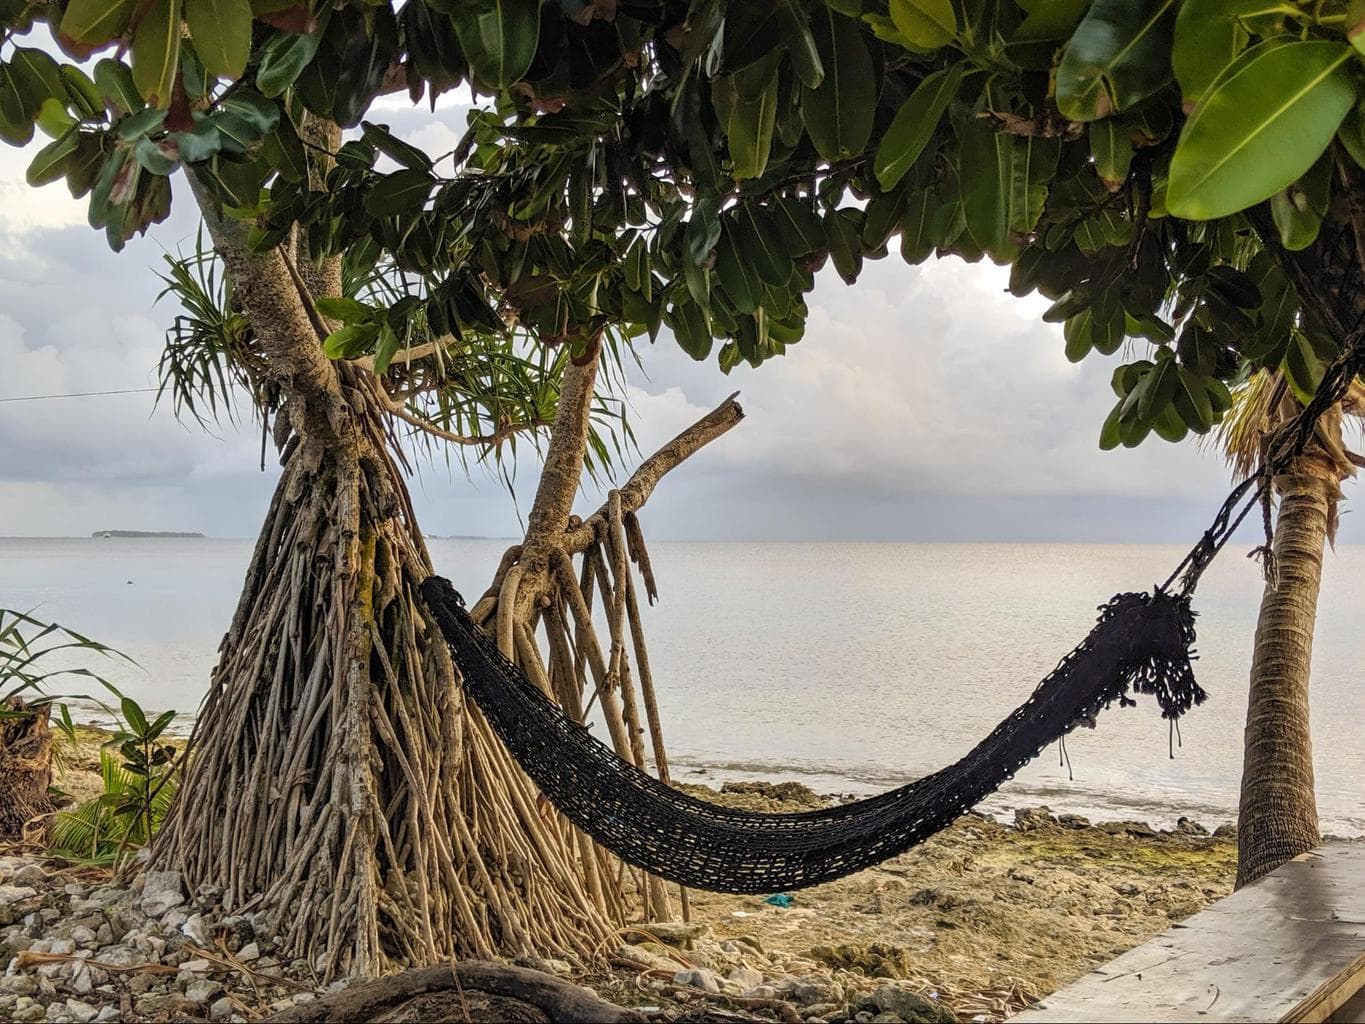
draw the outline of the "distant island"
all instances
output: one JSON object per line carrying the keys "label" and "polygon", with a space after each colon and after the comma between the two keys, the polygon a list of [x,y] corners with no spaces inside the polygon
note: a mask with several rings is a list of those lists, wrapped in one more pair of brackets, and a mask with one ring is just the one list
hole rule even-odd
{"label": "distant island", "polygon": [[104,539],[109,538],[205,538],[205,534],[197,532],[136,531],[128,530],[100,530],[92,533],[92,538]]}

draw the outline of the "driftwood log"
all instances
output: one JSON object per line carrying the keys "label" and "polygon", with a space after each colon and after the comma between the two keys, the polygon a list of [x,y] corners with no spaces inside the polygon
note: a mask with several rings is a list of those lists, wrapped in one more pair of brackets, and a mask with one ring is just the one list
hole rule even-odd
{"label": "driftwood log", "polygon": [[323,1024],[340,1020],[353,1024],[388,1022],[445,1021],[498,1024],[622,1024],[646,1020],[640,1013],[608,1002],[582,987],[540,971],[483,961],[462,962],[421,968],[363,983],[270,1016],[265,1021],[280,1024]]}

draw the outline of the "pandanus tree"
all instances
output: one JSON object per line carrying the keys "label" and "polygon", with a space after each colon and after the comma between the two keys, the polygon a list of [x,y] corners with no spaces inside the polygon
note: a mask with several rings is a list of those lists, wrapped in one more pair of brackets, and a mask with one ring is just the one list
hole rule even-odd
{"label": "pandanus tree", "polygon": [[[612,718],[617,750],[643,760],[639,706],[625,699],[631,663],[645,682],[628,561],[648,562],[630,514],[663,469],[738,418],[728,405],[641,468],[636,480],[585,521],[569,515],[603,348],[668,331],[694,358],[759,365],[801,340],[816,272],[827,261],[848,284],[894,245],[909,264],[943,254],[1010,265],[1010,290],[1048,296],[1071,359],[1124,352],[1102,447],[1207,433],[1230,407],[1229,387],[1253,371],[1278,370],[1301,399],[1356,330],[1361,310],[1360,181],[1365,150],[1354,10],[1346,3],[1126,0],[789,0],[765,5],[706,0],[493,0],[310,4],[278,0],[6,0],[11,42],[45,18],[74,65],[21,45],[4,54],[0,135],[21,144],[37,125],[53,136],[29,170],[35,185],[64,177],[115,247],[167,213],[173,176],[181,167],[229,277],[254,390],[270,402],[284,466],[203,716],[194,768],[157,859],[241,898],[264,893],[292,949],[317,957],[323,973],[376,971],[395,961],[528,947],[587,949],[608,925],[613,899],[599,855],[545,817],[475,714],[462,709],[450,661],[414,591],[431,567],[408,503],[392,434],[412,428],[450,443],[496,444],[555,421],[527,541],[510,551],[475,611],[536,680],[572,708],[586,681]],[[381,93],[433,100],[459,84],[484,97],[452,153],[427,154],[366,117]],[[555,352],[535,406],[506,408],[496,380],[466,396],[484,353],[510,336]],[[1245,880],[1312,843],[1311,793],[1298,791],[1283,814],[1244,820]],[[1257,665],[1252,716],[1306,711],[1306,661]],[[599,587],[612,625],[609,652],[589,634],[587,598]],[[1275,759],[1248,759],[1251,801],[1277,784]],[[390,286],[361,297],[347,283],[378,273]],[[77,65],[110,47],[88,75]]]}

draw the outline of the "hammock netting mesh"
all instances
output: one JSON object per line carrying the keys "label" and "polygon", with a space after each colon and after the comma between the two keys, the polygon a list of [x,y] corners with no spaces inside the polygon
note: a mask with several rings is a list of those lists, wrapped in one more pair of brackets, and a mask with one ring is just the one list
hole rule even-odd
{"label": "hammock netting mesh", "polygon": [[1099,712],[1114,703],[1133,704],[1132,694],[1152,694],[1166,718],[1175,719],[1206,698],[1191,672],[1194,624],[1188,596],[1163,592],[1120,594],[1102,608],[1093,631],[1035,688],[1030,697],[959,761],[928,776],[875,797],[812,812],[772,814],[731,809],[704,802],[669,787],[623,759],[555,704],[500,652],[494,640],[469,617],[458,594],[446,579],[432,576],[423,586],[423,595],[463,676],[464,686],[511,754],[546,796],[574,824],[625,861],[663,878],[701,889],[737,893],[763,893],[807,887],[855,872],[901,853],[939,831],[1000,786],[1041,751],[1079,725],[1093,725]]}

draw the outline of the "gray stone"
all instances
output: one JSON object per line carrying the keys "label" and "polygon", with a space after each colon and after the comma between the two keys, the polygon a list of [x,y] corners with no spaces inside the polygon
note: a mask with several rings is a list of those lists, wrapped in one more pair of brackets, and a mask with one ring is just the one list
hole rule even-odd
{"label": "gray stone", "polygon": [[1175,830],[1180,833],[1192,835],[1209,835],[1208,830],[1201,824],[1185,816],[1178,817]]}
{"label": "gray stone", "polygon": [[26,864],[15,872],[13,877],[15,882],[21,885],[42,885],[46,880],[48,874],[37,864]]}
{"label": "gray stone", "polygon": [[907,1024],[899,1015],[894,1013],[879,1013],[871,1018],[871,1024]]}
{"label": "gray stone", "polygon": [[741,993],[744,998],[753,999],[773,999],[777,998],[777,990],[774,986],[765,984],[756,986]]}
{"label": "gray stone", "polygon": [[843,998],[843,990],[839,984],[827,976],[816,974],[808,974],[796,976],[787,976],[777,981],[776,986],[778,993],[784,998],[801,1007],[822,1003],[840,1003]]}
{"label": "gray stone", "polygon": [[211,945],[208,928],[201,914],[193,914],[180,925],[180,932],[202,948]]}
{"label": "gray stone", "polygon": [[98,1014],[98,1008],[82,1001],[74,999],[67,999],[65,1006],[66,1012],[76,1024],[90,1024]]}
{"label": "gray stone", "polygon": [[94,1019],[93,1024],[106,1024],[121,1020],[121,1012],[119,1008],[114,1006],[106,1006],[102,1008]]}
{"label": "gray stone", "polygon": [[17,1024],[28,1024],[28,1022],[38,1022],[46,1019],[46,1010],[40,1003],[30,997],[21,997],[16,1001],[11,1018]]}
{"label": "gray stone", "polygon": [[1221,838],[1225,839],[1236,838],[1238,832],[1236,824],[1230,823],[1225,823],[1220,825],[1214,830],[1213,835],[1216,838]]}
{"label": "gray stone", "polygon": [[721,985],[715,974],[709,970],[699,968],[688,970],[677,971],[673,978],[675,984],[697,988],[709,992],[717,993],[721,991]]}
{"label": "gray stone", "polygon": [[188,973],[201,974],[211,972],[213,965],[208,959],[197,958],[197,959],[188,960],[179,965],[181,974]]}
{"label": "gray stone", "polygon": [[1020,808],[1015,811],[1014,820],[1014,825],[1017,831],[1031,831],[1052,826],[1057,824],[1057,820],[1046,806],[1041,806],[1036,808]]}
{"label": "gray stone", "polygon": [[673,961],[643,948],[627,944],[623,944],[617,948],[617,954],[620,958],[651,970],[672,971],[677,971],[677,964]]}
{"label": "gray stone", "polygon": [[750,990],[762,984],[764,979],[762,973],[754,969],[742,966],[733,968],[727,975],[727,980],[745,990]]}
{"label": "gray stone", "polygon": [[0,885],[0,926],[9,925],[35,912],[40,907],[41,897],[33,887],[19,885]]}
{"label": "gray stone", "polygon": [[947,1024],[956,1020],[955,1016],[944,1007],[907,987],[893,984],[881,984],[868,997],[872,1005],[882,1013],[894,1014],[898,1018],[911,1024]]}
{"label": "gray stone", "polygon": [[868,1011],[860,1011],[853,1016],[854,1024],[870,1024],[874,1017],[872,1013]]}
{"label": "gray stone", "polygon": [[185,989],[185,997],[189,1002],[199,1006],[206,1004],[221,992],[222,987],[218,982],[208,979],[201,979],[189,983]]}
{"label": "gray stone", "polygon": [[5,993],[13,995],[31,995],[37,991],[38,987],[37,981],[34,977],[23,974],[0,976],[0,993]]}
{"label": "gray stone", "polygon": [[242,947],[237,954],[237,958],[243,962],[252,962],[259,958],[260,952],[258,943],[254,942],[250,942]]}
{"label": "gray stone", "polygon": [[188,921],[188,916],[182,908],[172,908],[164,914],[161,920],[162,928],[168,932],[175,933]]}
{"label": "gray stone", "polygon": [[233,1002],[230,998],[225,996],[214,1001],[209,1009],[210,1019],[214,1021],[227,1021],[233,1016],[235,1009]]}
{"label": "gray stone", "polygon": [[152,1017],[159,1016],[163,1018],[193,1009],[193,1005],[188,1002],[183,995],[177,992],[150,992],[136,997],[135,1010],[139,1017]]}
{"label": "gray stone", "polygon": [[79,948],[92,948],[96,943],[97,939],[96,932],[88,927],[82,925],[72,928],[71,933],[71,939]]}
{"label": "gray stone", "polygon": [[149,916],[160,917],[168,911],[183,904],[185,900],[181,875],[176,871],[151,871],[144,874],[139,907]]}
{"label": "gray stone", "polygon": [[1083,816],[1075,814],[1062,814],[1057,816],[1057,822],[1061,827],[1069,829],[1078,830],[1087,829],[1091,827],[1091,823],[1089,819]]}

